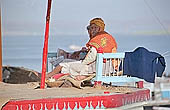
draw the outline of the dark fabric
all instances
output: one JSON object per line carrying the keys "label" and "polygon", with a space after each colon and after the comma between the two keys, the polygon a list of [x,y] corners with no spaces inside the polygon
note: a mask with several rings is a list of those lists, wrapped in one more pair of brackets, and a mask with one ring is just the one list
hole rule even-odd
{"label": "dark fabric", "polygon": [[125,56],[123,68],[124,70],[124,75],[129,75],[133,77],[137,77],[143,79],[148,82],[154,83],[155,79],[155,75],[156,73],[158,77],[161,77],[165,69],[165,61],[164,57],[159,54],[155,52],[151,52],[146,49],[143,47],[139,47],[132,52],[125,52]]}

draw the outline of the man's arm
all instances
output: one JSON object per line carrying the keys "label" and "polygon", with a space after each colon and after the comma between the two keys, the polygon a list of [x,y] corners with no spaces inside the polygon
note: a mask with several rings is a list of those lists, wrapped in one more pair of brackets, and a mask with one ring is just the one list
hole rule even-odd
{"label": "man's arm", "polygon": [[80,60],[79,59],[79,55],[81,51],[82,50],[73,52],[69,58],[72,59]]}
{"label": "man's arm", "polygon": [[[86,47],[81,47],[83,48],[79,51],[76,51],[71,54],[70,58],[72,59],[81,60],[80,57],[80,53],[83,52],[87,53],[87,51]],[[84,58],[83,57],[83,59],[84,59]]]}
{"label": "man's arm", "polygon": [[82,62],[82,63],[87,65],[94,62],[96,60],[97,54],[97,50],[93,47],[91,47],[85,58]]}

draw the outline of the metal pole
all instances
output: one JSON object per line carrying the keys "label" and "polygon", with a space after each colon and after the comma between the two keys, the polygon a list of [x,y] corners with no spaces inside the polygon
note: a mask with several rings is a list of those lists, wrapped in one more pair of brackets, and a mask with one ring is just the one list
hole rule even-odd
{"label": "metal pole", "polygon": [[46,69],[47,61],[48,47],[48,42],[49,30],[50,16],[51,4],[52,0],[48,0],[47,14],[46,19],[46,23],[45,38],[44,42],[43,55],[42,68],[42,72],[41,83],[40,88],[43,89],[45,88],[45,81]]}
{"label": "metal pole", "polygon": [[0,4],[0,82],[2,82],[2,42],[1,29],[1,2]]}

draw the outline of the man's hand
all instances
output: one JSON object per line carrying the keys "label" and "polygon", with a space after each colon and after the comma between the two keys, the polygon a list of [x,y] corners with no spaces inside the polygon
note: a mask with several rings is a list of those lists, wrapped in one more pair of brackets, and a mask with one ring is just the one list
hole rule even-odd
{"label": "man's hand", "polygon": [[79,60],[79,55],[81,51],[76,51],[71,54],[70,59],[74,59]]}
{"label": "man's hand", "polygon": [[85,52],[89,51],[85,48],[87,47],[81,47],[83,48],[79,51],[76,51],[71,54],[70,58],[73,59],[80,60],[80,54],[81,52]]}

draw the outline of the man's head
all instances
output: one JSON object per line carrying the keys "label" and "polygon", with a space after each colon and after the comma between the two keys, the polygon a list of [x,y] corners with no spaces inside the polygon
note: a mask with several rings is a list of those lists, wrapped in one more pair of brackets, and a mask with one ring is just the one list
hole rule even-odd
{"label": "man's head", "polygon": [[105,27],[104,21],[100,18],[95,18],[90,21],[90,25],[94,24],[98,26],[99,26],[101,31],[104,31]]}
{"label": "man's head", "polygon": [[99,32],[104,31],[105,26],[104,21],[100,18],[95,18],[91,20],[90,23],[90,24],[87,28],[88,32],[90,36],[90,38],[92,38]]}

